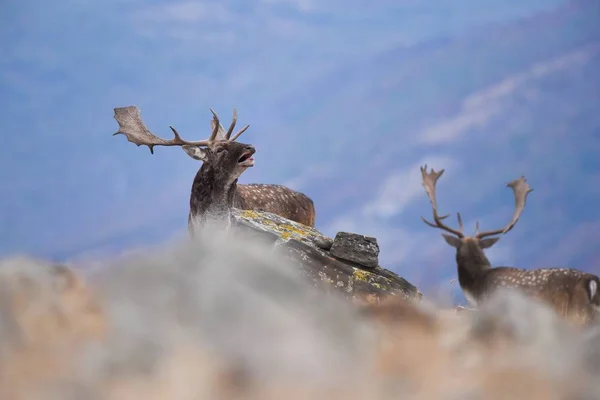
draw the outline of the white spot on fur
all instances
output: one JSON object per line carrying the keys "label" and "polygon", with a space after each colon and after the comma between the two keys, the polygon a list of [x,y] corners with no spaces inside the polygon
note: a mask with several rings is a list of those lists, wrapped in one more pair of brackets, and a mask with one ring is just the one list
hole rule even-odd
{"label": "white spot on fur", "polygon": [[478,306],[477,305],[477,301],[475,297],[469,292],[467,290],[463,290],[463,293],[468,302],[474,307]]}
{"label": "white spot on fur", "polygon": [[590,300],[592,300],[595,296],[597,292],[598,288],[597,282],[594,280],[590,280],[588,286],[589,284],[589,288]]}

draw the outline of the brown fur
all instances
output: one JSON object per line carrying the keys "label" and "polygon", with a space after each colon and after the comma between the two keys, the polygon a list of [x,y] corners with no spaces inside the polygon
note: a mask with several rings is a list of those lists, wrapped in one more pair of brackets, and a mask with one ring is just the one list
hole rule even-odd
{"label": "brown fur", "polygon": [[600,306],[600,277],[571,268],[542,268],[530,270],[511,267],[492,267],[483,250],[491,247],[501,238],[497,235],[506,233],[512,229],[518,220],[525,205],[527,195],[532,191],[524,177],[510,182],[507,186],[512,188],[515,196],[515,211],[509,224],[502,229],[480,232],[478,223],[475,236],[468,236],[463,233],[462,220],[458,212],[459,229],[453,229],[443,222],[444,217],[438,216],[436,196],[436,183],[445,170],[427,172],[427,166],[421,168],[423,183],[432,205],[434,223],[424,220],[430,226],[442,229],[453,235],[442,234],[445,241],[456,250],[456,257],[458,281],[469,302],[477,304],[483,301],[499,288],[516,289],[549,305],[560,315],[572,323],[579,325],[587,325],[597,321],[597,310]]}
{"label": "brown fur", "polygon": [[237,184],[237,191],[243,201],[243,209],[269,212],[310,227],[314,227],[315,221],[315,213],[314,202],[308,197],[302,193],[293,190],[281,185],[267,184]]}
{"label": "brown fur", "polygon": [[588,285],[595,280],[600,291],[600,282],[597,276],[577,270],[566,268],[543,268],[530,270],[511,267],[492,267],[484,253],[479,240],[471,237],[466,237],[460,240],[456,258],[459,283],[468,296],[477,302],[484,301],[496,288],[516,289],[549,305],[561,316],[578,325],[594,323],[598,317],[594,306],[600,304],[600,298],[597,291],[592,297]]}

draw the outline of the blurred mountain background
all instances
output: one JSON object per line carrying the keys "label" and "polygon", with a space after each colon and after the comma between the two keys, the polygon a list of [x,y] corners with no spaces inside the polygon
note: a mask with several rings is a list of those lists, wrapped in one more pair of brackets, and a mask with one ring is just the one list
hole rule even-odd
{"label": "blurred mountain background", "polygon": [[513,199],[505,184],[523,174],[534,189],[518,225],[487,252],[493,264],[525,267],[568,266],[600,274],[600,90],[600,2],[589,0],[462,1],[382,1],[372,5],[358,0],[162,1],[110,0],[100,4],[71,0],[58,4],[10,0],[0,5],[0,34],[3,56],[0,60],[0,113],[5,141],[1,147],[0,254],[26,253],[50,259],[81,261],[115,254],[140,246],[149,246],[186,234],[189,190],[199,164],[175,148],[157,148],[154,155],[112,134],[117,128],[113,107],[137,104],[148,127],[158,135],[168,137],[171,124],[186,138],[199,139],[209,135],[210,106],[227,122],[233,107],[238,109],[239,123],[252,125],[240,140],[257,146],[256,165],[241,177],[240,182],[284,183],[313,197],[317,210],[317,228],[331,236],[341,229],[376,236],[381,246],[380,264],[404,276],[424,292],[443,289],[459,297],[453,249],[418,217],[432,214],[420,180],[419,165],[447,170],[437,187],[440,213],[461,212],[467,230],[473,231],[477,219],[484,230],[504,226],[512,215]]}

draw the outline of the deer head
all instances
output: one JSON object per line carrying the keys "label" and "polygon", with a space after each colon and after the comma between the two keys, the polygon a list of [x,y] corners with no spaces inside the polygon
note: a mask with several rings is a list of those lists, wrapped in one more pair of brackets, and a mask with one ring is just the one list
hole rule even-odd
{"label": "deer head", "polygon": [[176,129],[170,126],[174,135],[173,139],[168,140],[158,137],[149,131],[141,119],[139,109],[134,106],[114,108],[114,116],[119,125],[119,130],[112,135],[124,134],[128,140],[138,146],[147,145],[153,155],[154,146],[179,146],[191,157],[204,163],[194,179],[190,201],[190,215],[188,221],[194,216],[214,215],[217,219],[221,219],[227,214],[232,205],[237,179],[248,168],[254,166],[254,160],[252,156],[255,152],[255,148],[251,145],[234,141],[250,126],[245,126],[232,136],[237,120],[237,113],[234,108],[232,122],[226,133],[220,124],[218,115],[211,109],[213,116],[211,123],[212,131],[209,139],[193,142],[182,139]]}
{"label": "deer head", "polygon": [[237,112],[234,108],[232,121],[230,127],[226,133],[220,124],[218,115],[211,108],[210,110],[213,116],[211,123],[212,133],[205,146],[195,144],[187,144],[181,146],[187,155],[196,160],[203,161],[207,168],[212,170],[213,180],[227,184],[236,181],[242,173],[248,168],[254,166],[254,160],[251,156],[256,152],[255,148],[251,145],[234,141],[250,126],[247,125],[230,138],[237,121]]}
{"label": "deer head", "polygon": [[175,128],[169,125],[174,135],[174,139],[166,140],[155,135],[148,130],[141,119],[139,109],[134,106],[114,108],[115,118],[119,125],[119,130],[112,135],[124,134],[128,140],[138,146],[147,145],[153,155],[155,146],[179,146],[191,157],[209,164],[225,173],[239,176],[245,169],[254,165],[254,161],[251,156],[256,152],[253,146],[235,141],[242,133],[248,129],[249,125],[244,126],[231,138],[232,133],[237,121],[237,112],[234,108],[232,123],[226,133],[220,124],[218,115],[211,109],[210,110],[213,115],[212,126],[212,133],[208,139],[194,142],[183,140]]}
{"label": "deer head", "polygon": [[476,223],[476,231],[474,236],[468,236],[463,233],[463,223],[460,213],[457,213],[459,228],[455,229],[448,226],[443,222],[450,214],[439,216],[437,207],[436,194],[436,183],[445,171],[443,169],[438,172],[432,169],[428,174],[426,165],[420,168],[422,175],[422,182],[432,206],[434,223],[430,222],[423,217],[420,218],[428,225],[432,227],[441,229],[453,235],[443,234],[442,235],[446,242],[457,249],[457,259],[467,259],[477,261],[483,266],[490,266],[489,262],[483,252],[483,250],[492,246],[500,239],[500,235],[509,232],[515,225],[519,219],[525,205],[527,195],[533,190],[526,181],[524,176],[507,184],[513,191],[515,199],[515,207],[511,221],[503,228],[489,231],[479,232],[479,222]]}

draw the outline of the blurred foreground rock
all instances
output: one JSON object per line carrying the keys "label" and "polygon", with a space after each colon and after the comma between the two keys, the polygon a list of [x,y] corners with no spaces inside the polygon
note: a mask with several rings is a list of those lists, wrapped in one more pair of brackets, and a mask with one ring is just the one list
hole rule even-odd
{"label": "blurred foreground rock", "polygon": [[302,273],[310,279],[314,285],[338,292],[348,298],[376,302],[389,295],[400,296],[404,298],[419,299],[423,296],[416,287],[403,278],[392,272],[381,267],[377,264],[379,248],[375,239],[361,235],[344,232],[340,232],[334,241],[319,231],[271,213],[246,210],[234,210],[233,214],[236,226],[246,232],[272,242],[286,257],[299,263]]}
{"label": "blurred foreground rock", "polygon": [[[600,328],[578,331],[561,320],[551,308],[516,291],[499,291],[478,309],[460,313],[423,301],[406,300],[403,295],[389,296],[379,303],[355,306],[318,290],[312,290],[279,255],[295,256],[289,240],[252,229],[259,237],[279,243],[272,253],[250,242],[206,248],[191,246],[125,259],[88,282],[72,269],[18,257],[0,262],[0,400],[72,400],[195,399],[234,400],[308,399],[383,400],[525,399],[530,400],[600,399]],[[336,286],[320,280],[327,288]]]}

